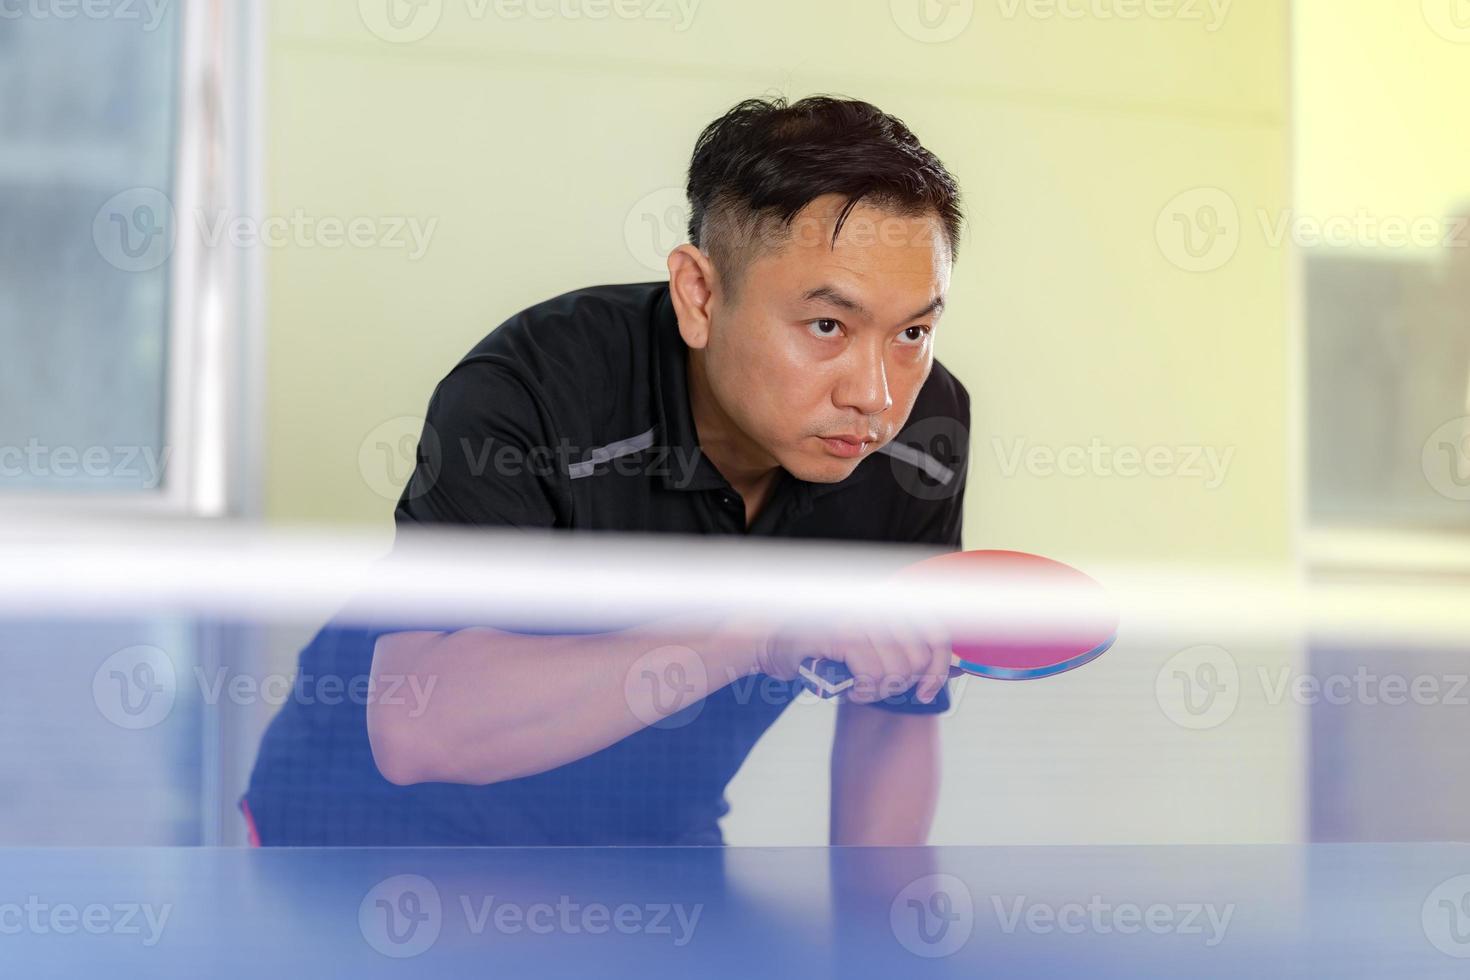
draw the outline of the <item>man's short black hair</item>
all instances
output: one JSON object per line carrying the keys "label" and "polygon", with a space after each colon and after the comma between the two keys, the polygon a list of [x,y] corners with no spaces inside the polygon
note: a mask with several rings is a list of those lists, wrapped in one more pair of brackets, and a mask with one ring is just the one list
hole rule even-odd
{"label": "man's short black hair", "polygon": [[789,104],[780,96],[742,101],[704,129],[695,146],[688,176],[689,240],[709,255],[728,293],[734,293],[757,244],[778,245],[790,238],[792,220],[811,200],[836,193],[847,198],[833,231],[833,245],[853,207],[860,202],[907,218],[931,214],[940,218],[952,261],[956,252],[962,217],[957,183],[934,154],[924,148],[901,120],[864,101],[817,95]]}

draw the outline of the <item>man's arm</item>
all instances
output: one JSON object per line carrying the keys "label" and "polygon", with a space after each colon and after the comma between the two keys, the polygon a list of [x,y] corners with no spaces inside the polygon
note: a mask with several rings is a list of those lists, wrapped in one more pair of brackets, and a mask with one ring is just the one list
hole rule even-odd
{"label": "man's arm", "polygon": [[834,845],[921,845],[927,842],[938,798],[940,779],[939,715],[892,712],[878,706],[844,702],[840,705],[831,761],[830,843]]}
{"label": "man's arm", "polygon": [[671,619],[657,626],[607,633],[552,636],[510,633],[486,627],[450,632],[404,632],[385,634],[377,640],[371,670],[373,690],[408,689],[428,692],[424,698],[375,698],[367,706],[367,730],[375,762],[385,779],[400,785],[427,782],[486,784],[542,772],[592,754],[757,670],[759,640],[747,632]]}
{"label": "man's arm", "polygon": [[[516,634],[485,627],[448,632],[410,631],[385,634],[377,640],[370,675],[371,691],[421,691],[424,696],[369,699],[366,722],[373,756],[383,777],[400,785],[424,782],[486,784],[539,773],[592,754],[749,674],[762,673],[784,680],[796,679],[800,662],[808,656],[845,662],[859,681],[848,695],[854,709],[911,688],[921,704],[943,687],[948,647],[924,632],[885,633],[876,638],[860,630],[839,637],[743,615],[734,623],[693,614],[619,632],[554,636]],[[865,718],[855,758],[878,752],[899,730]]]}

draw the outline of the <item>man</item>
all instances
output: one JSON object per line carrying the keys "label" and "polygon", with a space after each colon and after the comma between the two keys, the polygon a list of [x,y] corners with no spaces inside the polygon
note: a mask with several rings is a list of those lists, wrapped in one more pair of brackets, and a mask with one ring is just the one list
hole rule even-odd
{"label": "man", "polygon": [[[397,523],[880,541],[959,549],[969,394],[933,357],[961,220],[955,181],[900,121],[863,102],[818,97],[745,101],[705,128],[689,167],[690,240],[668,256],[669,282],[595,287],[560,296],[520,313],[488,335],[440,382],[430,402],[416,468],[396,509]],[[860,682],[841,705],[832,759],[831,839],[835,844],[915,844],[926,840],[938,791],[937,714],[947,708],[948,643],[922,625],[817,638],[790,627],[688,621],[679,644],[668,643],[668,624],[568,636],[532,636],[491,627],[383,631],[325,628],[301,655],[302,675],[426,680],[427,703],[287,704],[267,733],[243,807],[266,844],[499,844],[722,843],[723,791],[758,738],[790,702],[799,661],[817,651],[846,663]],[[681,656],[700,658],[678,712],[629,703],[628,676],[660,676]],[[783,697],[751,696],[760,675],[786,682]]]}

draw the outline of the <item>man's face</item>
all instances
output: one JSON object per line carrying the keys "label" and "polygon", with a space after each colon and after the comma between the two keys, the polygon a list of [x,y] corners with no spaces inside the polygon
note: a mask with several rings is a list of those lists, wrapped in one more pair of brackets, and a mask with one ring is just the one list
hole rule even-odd
{"label": "man's face", "polygon": [[849,214],[833,248],[832,230],[845,199],[832,195],[814,200],[793,221],[789,243],[763,252],[748,265],[733,304],[723,295],[713,296],[705,368],[712,393],[742,434],[797,478],[829,484],[843,479],[901,429],[932,366],[935,329],[948,287],[951,257],[937,216],[903,217],[859,204]]}

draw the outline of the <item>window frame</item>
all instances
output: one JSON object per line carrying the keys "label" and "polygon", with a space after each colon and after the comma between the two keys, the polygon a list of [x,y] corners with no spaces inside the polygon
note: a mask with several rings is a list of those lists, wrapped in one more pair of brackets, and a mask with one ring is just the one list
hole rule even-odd
{"label": "window frame", "polygon": [[[198,235],[183,233],[187,222],[177,217],[179,235],[169,260],[163,438],[170,452],[162,483],[149,490],[46,490],[0,491],[0,505],[11,518],[53,520],[122,517],[260,517],[262,509],[264,350],[264,264],[258,248],[207,247]],[[263,208],[264,5],[207,0],[179,7],[175,140],[170,198],[176,216],[220,212],[258,222]]]}

